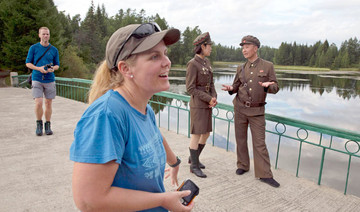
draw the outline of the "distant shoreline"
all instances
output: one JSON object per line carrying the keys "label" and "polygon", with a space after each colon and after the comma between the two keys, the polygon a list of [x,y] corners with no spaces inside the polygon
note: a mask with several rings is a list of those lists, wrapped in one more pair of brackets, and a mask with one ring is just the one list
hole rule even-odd
{"label": "distant shoreline", "polygon": [[[356,68],[342,68],[339,70],[332,70],[328,68],[313,67],[307,66],[292,66],[278,65],[274,65],[274,68],[277,70],[289,70],[308,71],[314,71],[318,72],[319,71],[323,72],[332,71],[356,72],[360,72],[360,70]],[[229,67],[237,69],[236,68],[237,66],[243,63],[244,62],[228,62],[217,61],[213,62],[213,67],[217,69],[229,68]],[[172,69],[181,71],[184,70],[185,72],[186,68],[186,65],[182,65],[174,64],[172,65]]]}

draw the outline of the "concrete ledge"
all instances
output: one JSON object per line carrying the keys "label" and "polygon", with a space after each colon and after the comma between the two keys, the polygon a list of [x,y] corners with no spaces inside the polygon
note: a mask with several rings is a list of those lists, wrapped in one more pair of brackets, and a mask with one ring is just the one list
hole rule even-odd
{"label": "concrete ledge", "polygon": [[1,70],[0,68],[0,87],[7,87],[6,83],[5,82],[5,77],[6,79],[9,75],[10,77],[10,70]]}

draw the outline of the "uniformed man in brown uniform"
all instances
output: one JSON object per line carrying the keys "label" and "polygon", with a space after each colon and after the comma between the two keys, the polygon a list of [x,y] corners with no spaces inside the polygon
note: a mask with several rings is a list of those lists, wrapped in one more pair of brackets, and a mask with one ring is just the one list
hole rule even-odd
{"label": "uniformed man in brown uniform", "polygon": [[211,48],[212,42],[209,33],[207,32],[198,36],[194,41],[195,49],[194,47],[195,57],[189,61],[187,65],[186,80],[186,84],[187,92],[191,95],[190,104],[190,119],[191,125],[190,127],[191,139],[189,147],[190,151],[189,163],[191,163],[190,170],[193,173],[197,176],[203,178],[208,177],[201,171],[206,167],[201,163],[199,161],[199,157],[206,144],[206,141],[212,130],[212,109],[217,103],[217,94],[214,85],[212,68],[210,62],[206,57],[210,56],[212,47]]}
{"label": "uniformed man in brown uniform", "polygon": [[274,187],[279,187],[280,185],[273,177],[270,166],[270,161],[268,152],[265,141],[265,101],[267,93],[277,93],[279,89],[275,74],[274,68],[272,63],[258,57],[257,51],[260,46],[260,41],[254,36],[249,35],[242,38],[240,45],[242,48],[242,52],[247,61],[246,63],[238,67],[236,75],[232,85],[223,85],[223,90],[228,91],[230,95],[237,94],[233,101],[235,116],[235,134],[237,146],[237,167],[236,174],[241,175],[248,171],[250,167],[250,163],[247,142],[248,124],[250,127],[252,138],[254,163],[255,177],[268,184]]}

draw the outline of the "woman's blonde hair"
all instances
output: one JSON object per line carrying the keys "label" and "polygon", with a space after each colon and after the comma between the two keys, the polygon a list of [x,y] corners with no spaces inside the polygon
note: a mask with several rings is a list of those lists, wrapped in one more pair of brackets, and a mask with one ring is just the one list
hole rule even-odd
{"label": "woman's blonde hair", "polygon": [[[93,102],[108,91],[108,90],[113,89],[122,85],[124,81],[124,77],[123,76],[120,72],[119,70],[110,70],[107,65],[106,60],[104,60],[99,66],[95,72],[91,87],[89,92],[88,99],[89,104],[93,103]],[[131,66],[135,64],[135,60],[136,56],[132,54],[125,62],[129,65]]]}

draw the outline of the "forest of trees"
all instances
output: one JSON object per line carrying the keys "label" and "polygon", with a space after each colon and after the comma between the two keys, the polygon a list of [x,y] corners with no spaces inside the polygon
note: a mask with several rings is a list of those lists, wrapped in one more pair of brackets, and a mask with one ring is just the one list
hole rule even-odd
{"label": "forest of trees", "polygon": [[[138,11],[130,9],[120,9],[116,15],[109,17],[104,6],[95,6],[92,2],[83,21],[79,14],[71,17],[63,12],[59,12],[54,4],[53,0],[0,0],[0,67],[24,73],[26,70],[25,61],[29,47],[39,41],[38,30],[41,26],[47,26],[51,33],[50,43],[59,48],[61,68],[56,72],[57,76],[85,78],[89,78],[96,69],[97,64],[104,59],[106,42],[114,31],[123,26],[134,23],[142,23],[154,21],[158,23],[163,30],[171,27],[167,21],[158,14],[147,16],[144,10]],[[282,43],[278,49],[266,46],[262,46],[259,50],[260,57],[280,65],[295,65],[319,67],[324,67],[335,69],[352,67],[360,70],[360,41],[355,37],[343,42],[339,50],[335,44],[330,44],[327,40],[323,42],[319,41],[312,45],[299,45],[295,43]],[[193,56],[193,40],[202,32],[199,26],[185,28],[181,35],[181,40],[169,48],[169,56],[173,64],[185,65]],[[239,62],[245,60],[241,53],[241,47],[225,46],[218,43],[214,45],[210,60],[217,61]]]}

